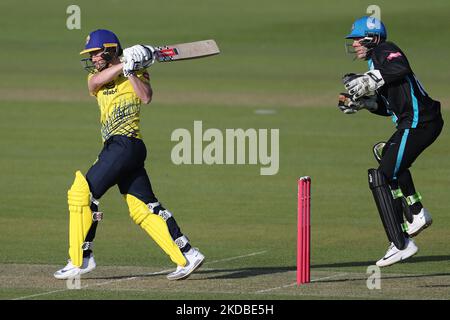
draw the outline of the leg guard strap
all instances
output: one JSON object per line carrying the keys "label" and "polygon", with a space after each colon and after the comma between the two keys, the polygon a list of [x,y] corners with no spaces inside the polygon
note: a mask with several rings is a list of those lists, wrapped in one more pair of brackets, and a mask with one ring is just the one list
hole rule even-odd
{"label": "leg guard strap", "polygon": [[180,249],[182,249],[189,243],[189,239],[185,236],[184,235],[180,237],[176,239],[175,238],[175,242]]}
{"label": "leg guard strap", "polygon": [[172,217],[172,213],[168,210],[163,208],[159,202],[154,202],[156,203],[148,203],[147,205],[151,212],[160,216],[164,219],[163,220],[167,222],[168,219]]}
{"label": "leg guard strap", "polygon": [[[406,219],[409,223],[413,223],[413,215],[411,211],[407,202],[407,198],[405,198],[403,193],[401,189],[393,189],[392,192],[394,202],[398,202],[397,198],[398,199],[400,199],[403,212]],[[402,224],[402,227],[405,231],[406,225]]]}
{"label": "leg guard strap", "polygon": [[83,251],[90,250],[92,250],[94,246],[94,243],[93,242],[85,241],[82,245],[82,247]]}
{"label": "leg guard strap", "polygon": [[410,206],[416,203],[421,202],[422,198],[421,194],[418,192],[414,193],[416,194],[406,197],[406,201],[409,206]]}

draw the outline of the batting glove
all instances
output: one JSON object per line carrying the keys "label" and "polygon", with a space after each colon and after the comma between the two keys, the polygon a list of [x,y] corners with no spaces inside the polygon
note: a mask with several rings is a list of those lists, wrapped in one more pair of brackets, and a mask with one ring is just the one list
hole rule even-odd
{"label": "batting glove", "polygon": [[124,57],[131,54],[135,60],[137,62],[145,60],[150,58],[148,50],[146,50],[143,46],[139,45],[135,45],[131,47],[129,47],[124,49],[123,52]]}
{"label": "batting glove", "polygon": [[[144,69],[152,65],[155,61],[156,56],[155,55],[155,50],[152,46],[142,45],[136,45],[129,48],[124,49],[123,52],[122,62],[123,62],[126,69],[130,71],[135,71],[139,70]],[[125,69],[124,70],[124,74],[126,74]],[[133,61],[132,63],[129,61]]]}
{"label": "batting glove", "polygon": [[140,45],[146,50],[148,57],[148,58],[143,61],[143,67],[145,68],[149,67],[155,62],[156,56],[154,47],[153,47],[149,45]]}
{"label": "batting glove", "polygon": [[349,94],[352,95],[354,100],[356,100],[366,95],[373,95],[377,89],[384,85],[385,83],[384,79],[383,79],[379,70],[372,70],[362,74],[346,74],[343,78],[344,85]]}
{"label": "batting glove", "polygon": [[155,53],[155,49],[151,46],[147,45],[139,45],[140,47],[138,51],[140,52],[135,52],[135,54],[136,58],[139,57],[144,57],[140,59],[136,59],[135,58],[136,64],[135,66],[138,70],[147,68],[151,66],[155,61],[156,57]]}
{"label": "batting glove", "polygon": [[135,72],[135,64],[136,64],[134,59],[135,59],[130,51],[125,52],[124,50],[123,58],[121,59],[122,61],[123,73],[125,77],[127,77]]}

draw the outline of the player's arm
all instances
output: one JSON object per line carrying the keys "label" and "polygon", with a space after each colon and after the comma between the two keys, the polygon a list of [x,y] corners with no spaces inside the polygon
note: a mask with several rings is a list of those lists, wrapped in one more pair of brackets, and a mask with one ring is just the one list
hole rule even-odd
{"label": "player's arm", "polygon": [[130,81],[136,94],[139,98],[144,104],[149,104],[151,101],[153,93],[149,80],[149,77],[147,72],[145,71],[143,74],[143,79],[139,77],[134,73],[129,75],[128,78]]}
{"label": "player's arm", "polygon": [[353,114],[362,109],[366,109],[373,113],[379,114],[383,112],[381,111],[377,112],[379,107],[378,103],[378,99],[377,95],[364,96],[356,100],[350,95],[346,93],[340,93],[339,96],[338,107],[343,113],[348,114]]}
{"label": "player's arm", "polygon": [[387,101],[384,100],[380,95],[376,95],[376,99],[375,104],[376,102],[377,107],[373,109],[368,109],[371,113],[376,114],[382,116],[392,116],[392,114],[387,108]]}
{"label": "player's arm", "polygon": [[344,80],[345,87],[350,95],[356,100],[364,96],[371,95],[381,88],[386,84],[389,84],[396,81],[404,79],[405,76],[412,73],[412,71],[406,58],[398,48],[394,47],[389,47],[379,51],[375,51],[375,54],[373,58],[374,69],[351,79]]}
{"label": "player's arm", "polygon": [[90,77],[89,76],[88,83],[88,89],[91,94],[95,95],[102,86],[112,81],[119,76],[122,72],[123,66],[122,68],[122,63],[119,63],[103,70],[103,71],[96,73]]}
{"label": "player's arm", "polygon": [[412,73],[410,66],[406,58],[402,52],[396,47],[389,47],[376,53],[374,61],[374,65],[376,69],[378,69],[383,79],[385,84],[388,84],[400,80],[404,79],[405,76]]}
{"label": "player's arm", "polygon": [[344,79],[344,85],[350,95],[352,95],[355,100],[363,96],[372,94],[385,85],[402,79],[412,71],[406,58],[399,48],[393,45],[383,47],[379,50],[375,49],[372,59],[374,69],[353,78]]}

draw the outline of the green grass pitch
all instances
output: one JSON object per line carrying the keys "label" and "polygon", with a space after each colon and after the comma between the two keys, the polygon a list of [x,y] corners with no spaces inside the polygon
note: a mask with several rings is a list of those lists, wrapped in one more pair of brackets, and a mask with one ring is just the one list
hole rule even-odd
{"label": "green grass pitch", "polygon": [[[367,169],[376,165],[371,148],[377,142],[387,139],[395,129],[390,120],[362,111],[355,115],[345,115],[336,108],[337,94],[344,89],[339,79],[345,72],[364,72],[367,66],[346,56],[343,41],[354,19],[365,15],[368,1],[236,1],[172,1],[168,2],[134,1],[125,7],[121,1],[96,1],[96,10],[90,1],[21,1],[1,0],[0,11],[9,13],[0,20],[2,75],[0,82],[1,171],[0,196],[0,299],[412,299],[449,299],[450,273],[449,268],[450,161],[448,155],[450,140],[446,126],[439,139],[414,163],[412,173],[425,205],[433,215],[433,225],[416,238],[420,253],[409,260],[382,270],[381,290],[368,290],[366,269],[385,253],[387,242],[367,184]],[[52,273],[67,262],[68,222],[66,193],[78,169],[86,172],[101,149],[98,106],[86,91],[86,74],[79,61],[87,34],[97,27],[116,31],[124,47],[140,43],[159,45],[215,38],[221,49],[220,55],[204,59],[153,65],[150,70],[154,94],[153,102],[142,109],[141,127],[149,152],[146,164],[157,196],[175,216],[182,229],[207,258],[203,267],[186,281],[173,283],[166,280],[164,271],[174,268],[169,259],[129,217],[127,207],[115,186],[100,200],[105,219],[100,223],[95,244],[96,270],[81,279],[82,290],[68,290],[65,282],[54,279]],[[449,1],[402,1],[378,1],[389,37],[405,51],[415,72],[432,97],[442,102],[445,123],[450,123],[448,86],[450,63],[448,59]],[[194,120],[202,120],[204,128],[280,129],[280,170],[275,176],[259,175],[260,165],[173,165],[170,156],[174,143],[169,139],[174,129],[185,128],[192,132]],[[304,175],[312,176],[312,283],[298,289],[295,284],[296,240],[296,179]],[[68,30],[66,9],[72,3],[81,7],[81,30]]]}

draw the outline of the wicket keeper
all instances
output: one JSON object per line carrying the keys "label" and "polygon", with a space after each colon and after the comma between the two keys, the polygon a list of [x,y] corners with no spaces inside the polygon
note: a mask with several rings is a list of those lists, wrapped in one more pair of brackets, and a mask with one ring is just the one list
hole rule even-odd
{"label": "wicket keeper", "polygon": [[104,144],[97,160],[84,177],[80,170],[76,172],[74,182],[68,192],[69,218],[69,261],[65,267],[55,272],[54,276],[58,279],[67,279],[92,271],[96,266],[92,249],[98,221],[104,216],[99,210],[99,200],[111,186],[117,185],[127,204],[131,218],[148,233],[177,266],[175,271],[167,275],[168,280],[185,279],[204,262],[204,255],[196,248],[191,247],[189,240],[181,231],[171,212],[162,206],[153,192],[149,177],[144,167],[147,152],[140,130],[140,111],[142,103],[147,104],[151,102],[153,93],[150,83],[150,76],[146,69],[155,61],[154,49],[150,46],[136,45],[123,50],[117,36],[111,31],[100,29],[89,33],[84,50],[80,54],[89,54],[89,58],[83,59],[89,72],[88,85],[89,93],[97,99],[100,110],[101,133]]}
{"label": "wicket keeper", "polygon": [[[350,46],[357,59],[367,61],[369,71],[363,74],[346,74],[343,79],[347,93],[340,93],[338,106],[345,114],[352,114],[364,108],[375,114],[383,116],[391,116],[396,126],[396,131],[387,142],[378,142],[373,149],[375,157],[379,164],[378,169],[368,169],[369,186],[371,190],[390,244],[385,256],[376,262],[377,266],[388,266],[417,254],[418,249],[412,238],[432,224],[432,218],[427,209],[423,207],[421,194],[416,191],[409,168],[422,152],[436,140],[443,127],[440,103],[430,97],[412,70],[404,52],[395,44],[387,41],[387,32],[383,23],[374,17],[362,17],[354,22],[350,33],[345,37],[352,42]],[[403,214],[407,220],[405,224]]]}

